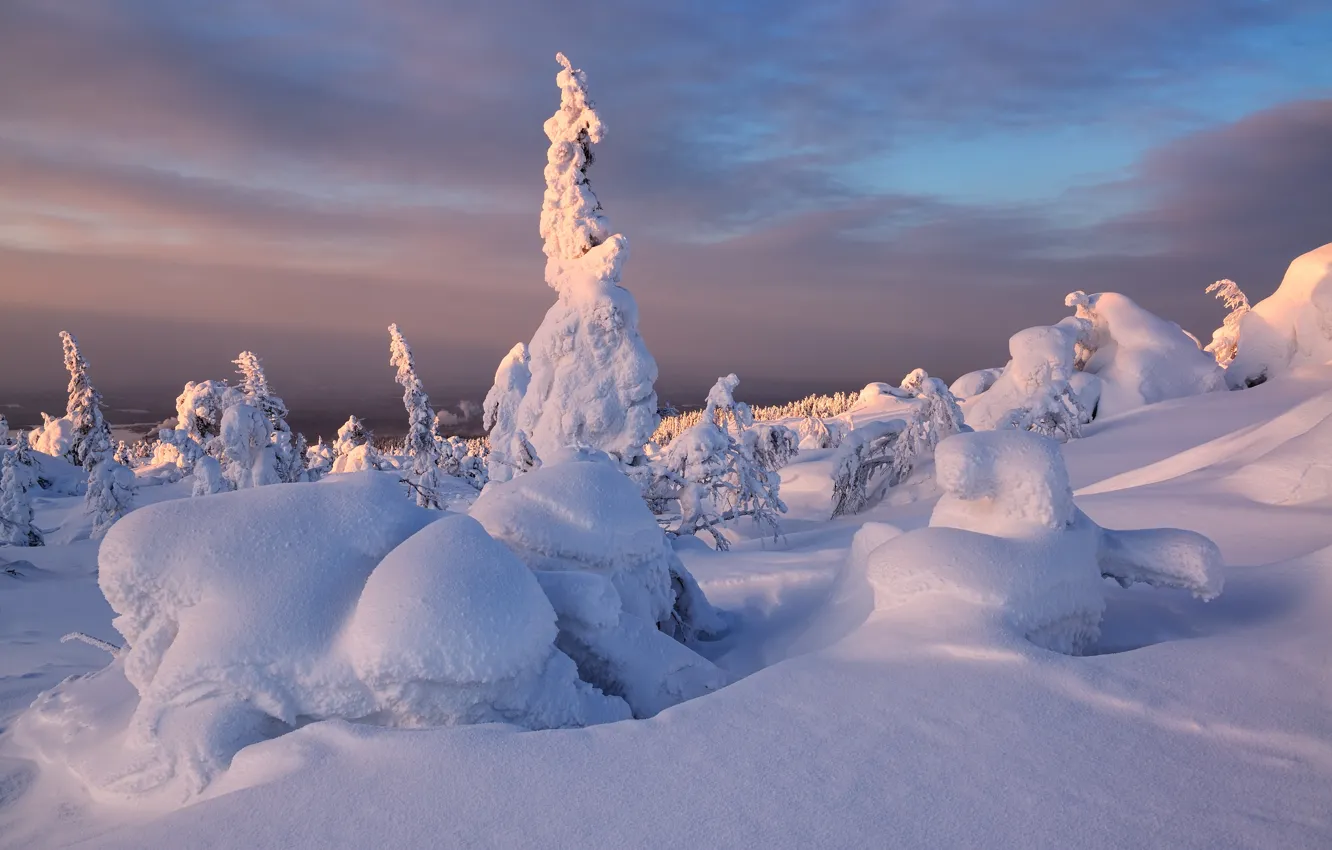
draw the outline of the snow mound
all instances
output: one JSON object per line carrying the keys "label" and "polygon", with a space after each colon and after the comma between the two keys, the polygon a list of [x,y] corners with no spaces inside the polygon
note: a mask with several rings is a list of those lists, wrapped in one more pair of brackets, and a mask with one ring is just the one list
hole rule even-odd
{"label": "snow mound", "polygon": [[1205,537],[1189,531],[1166,529],[1120,532],[1100,528],[1075,506],[1058,444],[1028,432],[998,431],[954,435],[941,443],[936,453],[936,474],[944,492],[926,528],[893,537],[864,555],[871,538],[853,549],[873,590],[877,610],[925,612],[931,621],[955,623],[955,627],[1013,631],[1037,645],[1058,652],[1079,654],[1097,640],[1105,606],[1102,577],[1113,578],[1125,586],[1134,582],[1184,588],[1207,600],[1219,594],[1221,586],[1219,549]]}
{"label": "snow mound", "polygon": [[965,400],[981,394],[990,389],[1003,372],[1003,368],[992,368],[979,370],[964,374],[949,386],[949,391],[960,400]]}
{"label": "snow mound", "polygon": [[1101,384],[1098,417],[1113,416],[1145,405],[1226,388],[1224,375],[1212,356],[1200,348],[1197,341],[1176,324],[1150,313],[1122,294],[1108,292],[1084,296],[1076,292],[1069,298],[1072,303],[1082,302],[1077,315],[1092,321],[1091,356],[1083,367],[1084,372],[1099,377]]}
{"label": "snow mound", "polygon": [[1299,366],[1332,363],[1332,242],[1297,258],[1291,263],[1280,285],[1272,295],[1256,304],[1240,321],[1237,353],[1225,372],[1226,382],[1233,388],[1250,386]]}
{"label": "snow mound", "polygon": [[510,481],[490,484],[469,511],[495,539],[504,543],[535,573],[559,617],[558,646],[576,661],[581,676],[607,693],[623,696],[638,717],[650,716],[671,705],[721,687],[727,682],[720,670],[667,633],[683,638],[720,630],[719,619],[648,510],[637,487],[602,452],[568,451],[553,455],[550,462]]}
{"label": "snow mound", "polygon": [[66,763],[95,793],[117,797],[157,795],[180,802],[203,790],[241,748],[312,721],[337,718],[404,727],[502,721],[533,728],[583,725],[626,718],[628,706],[579,680],[573,662],[554,647],[555,613],[529,571],[472,519],[415,508],[390,477],[356,473],[305,484],[258,488],[151,505],[134,512],[111,528],[99,553],[99,582],[128,644],[110,668],[90,678],[72,680],[45,694],[19,723],[19,734],[48,761]]}

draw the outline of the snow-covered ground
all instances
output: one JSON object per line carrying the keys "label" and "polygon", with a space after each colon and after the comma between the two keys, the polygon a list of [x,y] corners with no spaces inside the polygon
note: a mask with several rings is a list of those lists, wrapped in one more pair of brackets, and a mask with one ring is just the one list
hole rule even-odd
{"label": "snow-covered ground", "polygon": [[[1061,449],[1077,505],[1095,525],[1118,530],[1170,526],[1210,536],[1224,557],[1224,593],[1208,602],[1185,591],[1099,581],[1105,603],[1099,637],[1078,657],[1046,651],[977,611],[1013,602],[1000,591],[905,582],[885,553],[965,538],[966,532],[934,527],[923,537],[940,490],[933,482],[908,486],[865,514],[829,521],[833,450],[805,451],[781,471],[785,537],[742,539],[728,553],[681,545],[678,553],[732,629],[701,649],[734,682],[645,719],[540,731],[494,723],[447,728],[396,729],[338,720],[315,722],[245,748],[191,804],[94,799],[62,764],[46,763],[16,741],[16,719],[43,690],[108,665],[105,652],[58,638],[73,630],[120,643],[96,577],[97,543],[87,540],[80,498],[38,499],[37,525],[61,529],[47,547],[3,550],[19,574],[0,577],[0,847],[691,847],[1332,847],[1332,417],[1332,368],[1319,366],[1246,390],[1176,398],[1096,421]],[[189,482],[141,488],[138,505],[189,496]]]}

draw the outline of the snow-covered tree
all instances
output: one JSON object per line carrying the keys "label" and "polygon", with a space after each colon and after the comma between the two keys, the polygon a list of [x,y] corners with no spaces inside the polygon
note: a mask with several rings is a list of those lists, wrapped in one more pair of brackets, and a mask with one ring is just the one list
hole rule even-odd
{"label": "snow-covered tree", "polygon": [[19,460],[17,451],[0,450],[0,544],[19,546],[42,546],[44,542],[41,532],[33,525],[33,512],[28,492],[31,486],[28,482],[34,480]]}
{"label": "snow-covered tree", "polygon": [[4,414],[0,414],[0,448],[11,446],[13,441],[10,436],[9,431],[9,424]]}
{"label": "snow-covered tree", "polygon": [[739,379],[732,374],[719,379],[709,393],[703,414],[695,425],[677,436],[652,464],[653,478],[644,496],[670,535],[678,536],[708,531],[720,551],[730,547],[719,526],[745,516],[778,535],[777,516],[787,510],[779,495],[780,478],[773,469],[765,468],[755,457],[751,448],[761,441],[745,434],[752,424],[748,408],[732,397]]}
{"label": "snow-covered tree", "polygon": [[118,440],[113,454],[113,458],[116,462],[128,467],[132,465],[132,457],[129,445],[123,440]]}
{"label": "snow-covered tree", "polygon": [[1226,368],[1235,357],[1238,349],[1239,340],[1240,320],[1252,309],[1247,296],[1233,280],[1223,279],[1212,283],[1205,291],[1215,295],[1230,312],[1225,317],[1222,325],[1213,332],[1212,341],[1203,349],[1213,355],[1219,366]]}
{"label": "snow-covered tree", "polygon": [[496,372],[494,382],[483,402],[483,426],[489,435],[490,453],[487,458],[489,480],[506,481],[526,469],[519,468],[515,455],[523,449],[515,443],[519,432],[516,422],[518,409],[531,380],[530,359],[527,344],[520,342],[511,349],[501,362]]}
{"label": "snow-covered tree", "polygon": [[77,340],[68,332],[60,331],[64,356],[64,364],[70,375],[66,419],[71,423],[73,437],[67,456],[70,461],[88,470],[97,457],[112,452],[110,429],[103,418],[101,410],[102,402],[101,396],[92,384],[88,375],[88,363],[79,350]]}
{"label": "snow-covered tree", "polygon": [[283,400],[272,392],[260,360],[253,352],[243,351],[234,362],[242,379],[237,388],[243,395],[246,404],[260,411],[269,423],[273,448],[274,470],[278,480],[284,484],[303,480],[305,466],[298,440],[285,420],[289,412]]}
{"label": "snow-covered tree", "polygon": [[188,382],[176,400],[177,423],[176,430],[185,432],[202,446],[219,435],[222,415],[228,402],[228,387],[225,381],[206,380],[199,382]]}
{"label": "snow-covered tree", "polygon": [[270,421],[258,408],[243,403],[230,406],[223,415],[220,435],[214,444],[218,447],[223,476],[232,489],[242,489],[271,484],[281,483],[277,473]]}
{"label": "snow-covered tree", "polygon": [[546,457],[574,444],[600,449],[632,467],[645,464],[644,448],[657,425],[656,366],[638,331],[638,309],[632,295],[621,286],[621,270],[628,253],[628,239],[612,233],[602,207],[587,180],[587,169],[592,161],[591,146],[604,138],[604,127],[587,94],[585,75],[560,54],[557,83],[561,91],[561,107],[544,125],[550,143],[540,229],[547,258],[545,279],[558,295],[529,345],[531,378],[518,406],[514,431],[523,430],[539,456]]}
{"label": "snow-covered tree", "polygon": [[[897,482],[904,481],[922,460],[933,457],[934,450],[942,439],[968,429],[957,400],[941,380],[930,377],[921,369],[911,373],[917,376],[910,388],[915,391],[920,402],[906,421],[906,428],[893,444],[892,470]],[[907,388],[905,380],[902,387]]]}
{"label": "snow-covered tree", "polygon": [[41,477],[35,460],[32,456],[32,451],[27,432],[19,431],[15,439],[12,451],[8,453],[14,461],[21,486],[26,490],[30,491],[35,487],[40,487],[44,489],[50,486],[50,482],[44,481]]}
{"label": "snow-covered tree", "polygon": [[404,390],[403,401],[408,417],[408,429],[402,450],[410,465],[408,481],[419,507],[442,508],[440,479],[442,458],[435,428],[436,416],[422,383],[415,371],[414,360],[410,347],[395,323],[388,327],[390,338],[390,364],[397,369],[395,380]]}
{"label": "snow-covered tree", "polygon": [[449,475],[463,479],[479,491],[488,482],[486,461],[484,457],[474,453],[468,441],[455,436],[441,439],[441,467]]}
{"label": "snow-covered tree", "polygon": [[834,458],[832,517],[857,514],[877,500],[885,489],[898,483],[896,444],[908,424],[902,419],[873,421],[851,431],[842,441]]}
{"label": "snow-covered tree", "polygon": [[110,453],[103,453],[90,468],[86,501],[87,512],[93,516],[92,539],[101,539],[116,521],[131,510],[134,496],[134,476],[131,470],[114,460]]}
{"label": "snow-covered tree", "polygon": [[335,459],[333,448],[328,444],[323,443],[321,437],[316,444],[308,446],[305,451],[306,469],[306,478],[310,481],[317,481],[328,475],[332,471]]}
{"label": "snow-covered tree", "polygon": [[339,429],[332,447],[335,458],[344,456],[357,447],[373,443],[373,432],[367,428],[362,420],[352,414]]}

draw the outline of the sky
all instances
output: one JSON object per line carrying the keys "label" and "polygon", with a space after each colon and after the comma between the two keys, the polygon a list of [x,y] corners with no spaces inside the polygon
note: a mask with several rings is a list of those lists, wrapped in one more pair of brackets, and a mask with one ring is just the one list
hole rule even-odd
{"label": "sky", "polygon": [[19,421],[39,404],[57,413],[64,384],[57,330],[76,333],[115,418],[169,410],[184,381],[226,377],[240,349],[259,352],[273,385],[294,410],[365,414],[397,403],[385,326],[399,322],[438,407],[483,395],[503,354],[533,333],[555,295],[544,283],[538,223],[547,142],[540,127],[558,105],[556,50],[587,72],[591,94],[609,130],[589,175],[615,229],[632,245],[623,281],[639,301],[642,331],[660,367],[659,395],[680,405],[699,400],[718,374],[740,374],[740,396],[762,401],[896,380],[915,366],[946,378],[1003,363],[1012,333],[1063,317],[1067,291],[1120,291],[1198,334],[1209,335],[1225,311],[1202,290],[1219,277],[1235,278],[1254,300],[1272,292],[1291,259],[1332,239],[1332,3],[1241,0],[716,0],[458,3],[417,0],[5,0],[0,6],[0,405]]}

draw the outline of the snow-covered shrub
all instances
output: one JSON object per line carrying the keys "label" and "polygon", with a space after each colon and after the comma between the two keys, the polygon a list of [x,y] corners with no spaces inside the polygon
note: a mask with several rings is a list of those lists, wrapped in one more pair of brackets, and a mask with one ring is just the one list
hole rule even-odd
{"label": "snow-covered shrub", "polygon": [[720,378],[708,394],[706,405],[698,422],[675,438],[651,463],[652,476],[646,487],[646,500],[672,537],[708,532],[718,549],[730,548],[720,529],[724,524],[746,517],[777,536],[780,530],[776,517],[787,510],[779,495],[780,481],[775,468],[764,463],[784,463],[795,450],[795,434],[783,426],[768,426],[756,430],[747,406],[733,398],[739,379],[733,374]]}
{"label": "snow-covered shrub", "polygon": [[[621,270],[628,253],[628,239],[613,233],[587,178],[592,145],[603,139],[604,127],[587,96],[585,75],[560,54],[557,82],[561,92],[561,108],[544,125],[550,144],[540,228],[547,260],[545,278],[558,296],[529,345],[531,378],[515,413],[515,430],[522,430],[542,460],[571,445],[583,445],[602,450],[631,466],[642,464],[645,446],[657,426],[656,365],[638,330],[638,308],[632,295],[621,284]],[[492,443],[492,450],[504,453],[508,447]]]}
{"label": "snow-covered shrub", "polygon": [[37,483],[32,469],[21,462],[18,451],[0,448],[0,545],[27,546],[42,546],[44,542],[42,534],[33,524],[33,512],[28,492]]}
{"label": "snow-covered shrub", "polygon": [[[259,359],[253,352],[243,351],[234,362],[242,379],[238,388],[245,403],[260,411],[269,424],[273,454],[274,473],[280,483],[291,483],[303,480],[304,468],[302,437],[293,434],[286,420],[288,410],[283,400],[271,390]],[[226,399],[223,406],[228,406],[234,402]]]}
{"label": "snow-covered shrub", "polygon": [[330,445],[323,443],[322,438],[313,445],[307,447],[304,454],[306,466],[306,481],[317,481],[328,475],[332,471],[335,459],[334,450]]}
{"label": "snow-covered shrub", "polygon": [[860,512],[879,499],[885,489],[899,482],[895,469],[895,445],[908,424],[902,418],[872,421],[849,432],[842,441],[834,458],[833,470],[832,517],[852,515]]}
{"label": "snow-covered shrub", "polygon": [[373,444],[373,434],[358,417],[352,415],[339,429],[332,447],[335,458],[341,457],[349,453],[353,449],[366,444]]}
{"label": "snow-covered shrub", "polygon": [[981,627],[1015,631],[1039,646],[1065,653],[1079,654],[1097,639],[1105,605],[1103,576],[1127,586],[1134,582],[1186,589],[1207,600],[1221,592],[1221,557],[1216,545],[1200,534],[1174,529],[1115,531],[1100,528],[1075,506],[1059,444],[1038,435],[1014,431],[963,433],[942,441],[936,453],[936,476],[944,492],[931,517],[930,526],[889,539],[867,556],[868,574],[880,610],[913,605],[928,595],[932,619],[950,623],[948,599],[961,609],[979,609]]}
{"label": "snow-covered shrub", "polygon": [[1100,379],[1099,416],[1112,416],[1147,404],[1223,389],[1225,385],[1222,371],[1213,357],[1200,348],[1197,341],[1178,326],[1143,309],[1130,299],[1117,293],[1086,294],[1074,291],[1065,301],[1077,309],[1077,316],[1091,323],[1090,335],[1079,341],[1084,353],[1074,360],[1076,367]]}
{"label": "snow-covered shrub", "polygon": [[90,470],[85,499],[87,512],[94,518],[90,537],[97,539],[102,538],[115,523],[132,509],[134,496],[134,475],[132,470],[113,459],[111,455],[105,453],[93,462]]}
{"label": "snow-covered shrub", "polygon": [[113,623],[128,643],[108,668],[90,677],[75,677],[44,695],[13,730],[49,762],[67,764],[98,796],[189,798],[207,785],[242,747],[312,721],[333,718],[396,726],[502,722],[532,728],[575,726],[628,718],[628,705],[578,679],[576,665],[555,647],[556,614],[530,571],[470,518],[420,509],[401,498],[400,486],[388,476],[354,475],[318,482],[225,493],[209,499],[166,501],[137,510],[110,530],[99,551],[99,583],[117,617]]}
{"label": "snow-covered shrub", "polygon": [[[494,382],[483,402],[483,425],[489,436],[490,451],[487,462],[489,480],[506,481],[536,464],[523,465],[516,457],[531,448],[524,433],[517,427],[517,411],[531,379],[530,360],[527,344],[520,342],[513,347],[501,362],[496,372]],[[527,449],[517,444],[520,433]]]}
{"label": "snow-covered shrub", "polygon": [[1224,369],[1234,359],[1238,346],[1240,321],[1251,309],[1247,296],[1234,281],[1223,279],[1215,282],[1207,287],[1206,292],[1221,300],[1229,312],[1224,319],[1222,325],[1213,332],[1212,340],[1204,350],[1213,355],[1220,367]]}
{"label": "snow-covered shrub", "polygon": [[1332,242],[1294,259],[1288,268],[1280,285],[1272,295],[1254,305],[1239,321],[1238,344],[1234,358],[1226,369],[1226,382],[1232,388],[1252,386],[1301,366],[1332,363]]}
{"label": "snow-covered shrub", "polygon": [[193,472],[194,480],[191,495],[197,497],[212,495],[230,490],[230,484],[224,475],[222,465],[216,458],[206,455],[199,458],[194,465]]}
{"label": "snow-covered shrub", "polygon": [[801,419],[796,426],[796,431],[798,439],[797,447],[801,450],[837,448],[845,434],[844,424],[835,420],[831,422],[812,416]]}
{"label": "snow-covered shrub", "polygon": [[89,469],[96,458],[113,451],[110,430],[103,418],[101,411],[103,405],[100,393],[94,388],[88,375],[88,362],[79,351],[77,341],[70,333],[61,330],[60,334],[63,349],[65,366],[70,375],[66,418],[72,425],[72,440],[65,455],[71,462]]}
{"label": "snow-covered shrub", "polygon": [[507,545],[535,574],[560,619],[556,645],[576,661],[580,676],[606,693],[623,696],[638,717],[650,716],[669,706],[720,687],[726,679],[719,669],[684,645],[698,635],[721,630],[719,618],[676,555],[633,484],[607,455],[584,450],[562,452],[527,474],[489,485],[469,511],[493,537]]}
{"label": "snow-covered shrub", "polygon": [[1075,346],[1084,328],[1082,320],[1066,320],[1057,325],[1029,328],[1015,334],[1009,341],[1011,360],[988,390],[969,399],[965,411],[966,421],[977,430],[1008,428],[1034,431],[1045,436],[1067,439],[1079,436],[1081,426],[1091,418],[1070,386],[1070,380],[1074,374]]}
{"label": "snow-covered shrub", "polygon": [[243,489],[279,483],[270,420],[257,408],[243,403],[230,406],[223,415],[220,435],[217,440],[224,479],[228,481],[231,489]]}

